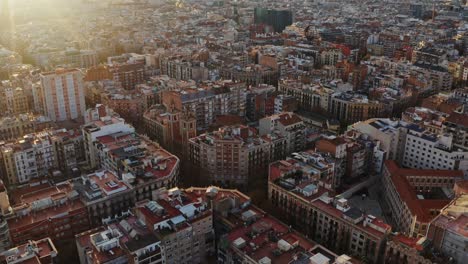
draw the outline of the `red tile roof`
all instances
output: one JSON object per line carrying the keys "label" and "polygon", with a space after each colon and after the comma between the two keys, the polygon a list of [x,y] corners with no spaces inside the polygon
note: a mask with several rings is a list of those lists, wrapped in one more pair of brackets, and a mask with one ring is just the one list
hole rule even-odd
{"label": "red tile roof", "polygon": [[[241,238],[246,241],[245,245],[242,249],[242,251],[253,259],[257,261],[265,257],[269,258],[274,261],[271,263],[288,263],[292,261],[295,255],[301,251],[306,251],[311,249],[317,244],[303,237],[294,231],[290,231],[288,227],[283,223],[275,219],[268,215],[265,215],[264,212],[259,209],[254,207],[249,208],[245,209],[240,213],[250,210],[254,211],[260,217],[251,225],[244,225],[243,221],[239,221],[237,225],[229,233],[227,238],[232,244],[236,239]],[[253,237],[246,235],[250,233],[254,228],[262,225],[269,227],[278,235],[278,239],[282,239],[291,244],[297,243],[298,247],[288,250],[290,251],[284,252],[279,256],[274,255],[273,251],[278,248],[278,244],[269,240],[268,236],[269,232],[265,231],[257,234]],[[251,246],[255,245],[255,249]]]}
{"label": "red tile roof", "polygon": [[289,126],[297,123],[302,122],[302,119],[297,115],[293,113],[284,113],[279,115],[279,122],[285,126]]}
{"label": "red tile roof", "polygon": [[417,244],[419,238],[414,238],[405,236],[401,234],[398,234],[391,239],[395,242],[397,242],[403,244],[409,247],[414,248],[419,251],[423,250],[422,245]]}
{"label": "red tile roof", "polygon": [[59,216],[70,216],[79,210],[87,208],[80,200],[76,200],[54,207],[47,208],[21,217],[17,217],[8,219],[8,225],[11,231],[15,232],[15,229],[28,229],[35,228],[34,224],[35,225],[39,226],[45,221],[52,218],[56,218]]}
{"label": "red tile roof", "polygon": [[466,114],[462,114],[454,112],[452,112],[446,120],[448,122],[453,123],[466,127],[468,127],[468,115]]}
{"label": "red tile roof", "polygon": [[463,172],[459,171],[428,170],[412,169],[407,169],[399,168],[395,161],[387,160],[385,162],[385,166],[388,170],[390,174],[390,178],[394,185],[402,200],[408,207],[412,215],[416,215],[418,221],[429,222],[433,217],[430,211],[433,210],[439,210],[446,206],[451,200],[422,200],[417,197],[417,194],[407,179],[408,176],[435,176],[458,177],[463,177]]}
{"label": "red tile roof", "polygon": [[[45,238],[35,241],[31,241],[31,244],[28,243],[22,244],[16,247],[16,253],[12,250],[8,250],[0,254],[0,262],[3,263],[8,256],[16,256],[17,258],[16,260],[18,264],[26,264],[35,263],[42,264],[41,259],[47,259],[50,263],[50,259],[56,255],[57,253],[55,246],[50,238]],[[28,253],[26,249],[30,245],[31,245],[40,249],[37,253]],[[31,254],[35,255],[31,259]]]}

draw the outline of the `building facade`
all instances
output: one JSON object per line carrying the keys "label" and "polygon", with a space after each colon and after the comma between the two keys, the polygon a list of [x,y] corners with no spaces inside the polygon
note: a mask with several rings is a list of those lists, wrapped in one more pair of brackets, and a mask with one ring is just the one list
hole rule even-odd
{"label": "building facade", "polygon": [[286,139],[287,149],[287,153],[289,154],[296,151],[302,150],[305,146],[305,130],[306,128],[301,118],[297,115],[291,112],[284,112],[282,113],[273,115],[268,117],[262,118],[259,122],[259,134],[263,136],[276,133],[280,135]]}
{"label": "building facade", "polygon": [[7,218],[12,243],[15,244],[25,243],[29,240],[39,239],[49,236],[52,240],[69,239],[73,238],[75,234],[89,229],[90,227],[87,209],[80,199],[77,193],[73,190],[73,186],[67,182],[52,186],[46,182],[35,186],[28,185],[17,191],[24,194],[20,194],[12,205],[12,215]]}
{"label": "building facade", "polygon": [[466,192],[456,197],[453,201],[441,210],[440,214],[433,219],[429,225],[427,233],[427,237],[433,244],[436,249],[439,250],[455,259],[456,263],[463,263],[468,257],[468,253],[466,249],[467,233],[465,227],[468,221],[467,208],[468,194],[467,196]]}
{"label": "building facade", "polygon": [[188,140],[191,138],[196,137],[197,133],[195,115],[191,113],[177,111],[177,110],[171,112],[166,110],[165,106],[159,105],[155,105],[145,112],[143,119],[144,120],[145,134],[149,136],[153,140],[157,141],[164,147],[172,151],[177,150],[183,154],[187,150]]}
{"label": "building facade", "polygon": [[85,113],[85,94],[82,73],[76,69],[70,69],[66,70],[62,69],[57,69],[56,71],[43,73],[40,75],[43,98],[44,102],[43,102],[45,114],[53,121],[61,121],[77,119],[83,117]]}
{"label": "building facade", "polygon": [[287,147],[287,143],[285,138],[274,133],[263,136],[258,136],[254,130],[245,126],[234,126],[232,127],[222,127],[217,131],[200,135],[189,140],[189,157],[192,163],[204,170],[211,181],[216,183],[245,186],[248,184],[249,178],[254,176],[267,166],[270,161],[276,160],[282,158],[286,155]]}
{"label": "building facade", "polygon": [[409,168],[448,170],[461,170],[466,173],[468,166],[468,152],[453,145],[453,134],[447,134],[437,135],[429,132],[415,125],[408,126],[408,132],[406,137],[405,148],[403,158],[402,165]]}
{"label": "building facade", "polygon": [[415,169],[404,169],[399,167],[394,161],[389,160],[385,162],[382,179],[383,193],[384,198],[390,209],[395,228],[409,237],[418,238],[425,235],[428,229],[429,224],[434,217],[438,215],[440,210],[450,202],[449,198],[443,195],[440,197],[432,195],[442,188],[452,189],[456,181],[463,179],[463,172],[454,170],[454,171],[427,170]]}
{"label": "building facade", "polygon": [[349,254],[364,258],[373,263],[377,263],[383,259],[386,238],[392,228],[376,217],[362,213],[359,209],[349,206],[347,200],[343,198],[339,199],[335,199],[328,196],[326,186],[310,178],[303,184],[296,184],[296,181],[283,183],[288,174],[281,174],[281,170],[270,169],[268,188],[268,197],[276,208],[286,215],[289,221],[295,228],[319,243],[335,252]]}

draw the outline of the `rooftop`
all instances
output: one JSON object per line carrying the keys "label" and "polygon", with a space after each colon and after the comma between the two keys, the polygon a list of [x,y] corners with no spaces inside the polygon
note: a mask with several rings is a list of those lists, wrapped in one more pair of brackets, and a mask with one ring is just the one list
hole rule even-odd
{"label": "rooftop", "polygon": [[401,198],[406,204],[411,211],[412,215],[417,215],[418,221],[429,222],[434,217],[430,210],[439,210],[445,207],[450,201],[447,199],[437,200],[419,199],[415,190],[406,177],[417,176],[452,177],[455,178],[463,178],[463,171],[432,170],[410,169],[399,168],[395,161],[387,160],[384,165],[389,172],[392,181]]}
{"label": "rooftop", "polygon": [[129,214],[118,219],[112,219],[112,221],[104,226],[86,231],[76,236],[77,243],[83,248],[87,248],[87,254],[95,263],[105,263],[111,260],[125,255],[127,251],[134,253],[138,256],[146,253],[145,248],[154,245],[156,252],[160,250],[159,245],[160,241],[147,227],[143,226],[133,214]]}
{"label": "rooftop", "polygon": [[231,141],[239,144],[243,147],[249,148],[250,147],[264,144],[279,139],[283,139],[283,137],[276,133],[271,134],[263,136],[259,136],[257,132],[254,128],[248,126],[242,125],[237,125],[233,126],[225,126],[220,128],[216,131],[206,133],[194,138],[191,138],[190,141],[199,144],[201,143],[209,145],[214,145],[216,141]]}
{"label": "rooftop", "polygon": [[8,264],[13,263],[25,263],[23,264],[30,263],[45,263],[41,261],[43,260],[48,263],[51,263],[51,259],[57,256],[58,252],[54,244],[50,238],[46,238],[38,240],[29,242],[10,249],[0,253],[0,261]]}
{"label": "rooftop", "polygon": [[446,119],[445,121],[449,123],[451,123],[464,127],[468,127],[468,115],[466,114],[461,114],[456,112],[452,112]]}
{"label": "rooftop", "polygon": [[331,184],[335,166],[335,160],[327,154],[317,152],[310,150],[297,153],[293,153],[291,158],[271,163],[269,169],[269,181],[281,187],[286,190],[294,192],[297,195],[307,200],[312,200],[317,198],[325,192],[334,192],[331,188]]}
{"label": "rooftop", "polygon": [[421,243],[417,243],[423,238],[414,238],[405,236],[401,234],[397,234],[397,235],[392,237],[391,240],[392,241],[396,243],[399,243],[411,248],[413,248],[419,251],[423,250],[423,245],[422,247]]}
{"label": "rooftop", "polygon": [[106,170],[102,170],[91,174],[82,176],[73,182],[76,189],[82,192],[82,199],[89,201],[92,201],[101,198],[105,198],[112,195],[123,192],[132,188],[128,183],[119,179],[115,173]]}
{"label": "rooftop", "polygon": [[120,132],[96,138],[96,144],[99,150],[106,154],[108,157],[112,157],[112,162],[122,162],[117,165],[123,165],[124,172],[129,178],[128,182],[137,184],[145,182],[152,179],[161,179],[166,177],[172,175],[179,162],[178,158],[161,147],[156,143],[143,136],[136,135],[132,133],[120,133]]}
{"label": "rooftop", "polygon": [[[242,250],[243,253],[258,262],[263,259],[269,259],[274,263],[289,263],[294,260],[295,256],[302,252],[306,252],[312,249],[316,244],[291,229],[286,225],[273,218],[254,206],[250,206],[243,209],[228,217],[227,221],[233,226],[227,236],[228,246],[234,249]],[[245,222],[249,223],[246,226]]]}
{"label": "rooftop", "polygon": [[116,116],[111,117],[107,116],[105,117],[103,117],[96,121],[94,121],[84,126],[84,130],[85,130],[91,133],[91,132],[95,132],[100,130],[103,127],[115,124],[124,123],[125,123],[124,119],[121,118]]}
{"label": "rooftop", "polygon": [[54,71],[46,72],[41,73],[41,76],[58,75],[66,74],[71,73],[81,72],[80,70],[76,69],[65,69],[59,68]]}
{"label": "rooftop", "polygon": [[[53,185],[49,182],[45,180],[38,180],[26,185],[22,186],[12,191],[11,200],[13,207],[21,208],[25,206],[31,206],[33,211],[36,208],[42,208],[52,204],[53,201],[61,199],[65,197],[73,198],[76,197],[76,193],[73,189],[72,183],[65,182]],[[50,203],[46,203],[47,200],[50,200]],[[43,201],[45,202],[39,206],[39,205]]]}
{"label": "rooftop", "polygon": [[339,206],[334,206],[329,199],[317,199],[312,201],[312,205],[320,210],[333,217],[338,218],[343,218],[353,222],[354,225],[365,232],[374,236],[378,238],[385,236],[391,230],[391,226],[387,224],[381,220],[370,215],[364,215],[361,211],[361,218],[355,212],[353,218],[349,218],[349,216],[345,215],[344,212],[346,210],[341,210],[337,208]]}
{"label": "rooftop", "polygon": [[278,120],[282,125],[287,126],[288,126],[300,123],[302,122],[302,120],[298,115],[288,112],[290,113],[284,113],[278,114]]}
{"label": "rooftop", "polygon": [[85,205],[79,200],[73,200],[65,203],[42,209],[35,211],[37,212],[31,213],[27,207],[24,211],[27,213],[20,217],[16,217],[8,219],[8,225],[12,233],[16,232],[17,228],[18,230],[34,228],[43,224],[44,222],[54,218],[58,218],[69,215],[72,215],[81,210],[86,210]]}
{"label": "rooftop", "polygon": [[439,216],[434,219],[434,224],[438,225],[443,226],[448,230],[452,232],[463,236],[468,239],[468,194],[462,194],[458,196],[444,208],[442,210]]}
{"label": "rooftop", "polygon": [[14,217],[8,219],[8,223],[10,230],[26,228],[33,228],[35,224],[39,225],[44,221],[46,221],[52,218],[56,218],[72,214],[82,209],[85,209],[85,205],[78,199],[79,195],[70,182],[63,182],[53,185],[52,185],[46,181],[39,181],[17,189],[13,193],[11,201],[12,203]]}
{"label": "rooftop", "polygon": [[157,200],[153,201],[145,200],[137,203],[135,210],[137,217],[152,230],[154,230],[159,237],[164,236],[169,233],[176,232],[189,226],[195,221],[207,217],[211,214],[211,210],[208,207],[207,201],[204,200],[203,197],[196,193],[183,191],[177,188],[174,188],[169,190],[161,190],[156,194]]}

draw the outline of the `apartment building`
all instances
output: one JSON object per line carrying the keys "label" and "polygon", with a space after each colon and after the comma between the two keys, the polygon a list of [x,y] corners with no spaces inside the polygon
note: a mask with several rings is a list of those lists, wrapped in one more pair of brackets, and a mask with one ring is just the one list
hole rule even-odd
{"label": "apartment building", "polygon": [[393,161],[387,160],[384,166],[382,178],[383,195],[389,207],[391,213],[395,228],[409,237],[417,238],[425,235],[432,219],[439,214],[440,210],[450,202],[449,195],[456,181],[463,179],[463,172],[456,170],[445,171],[439,170],[405,169],[400,167]]}
{"label": "apartment building", "polygon": [[277,114],[284,112],[293,112],[297,110],[297,103],[295,97],[287,95],[279,95],[275,97],[274,104],[274,113]]}
{"label": "apartment building", "polygon": [[85,96],[82,72],[76,69],[57,69],[57,70],[40,74],[41,84],[41,93],[43,97],[43,108],[47,116],[53,121],[62,121],[83,118],[85,111]]}
{"label": "apartment building", "polygon": [[86,73],[84,79],[87,82],[98,81],[107,80],[111,80],[113,79],[113,75],[111,73],[109,69],[109,65],[101,64],[96,66],[90,67],[86,70]]}
{"label": "apartment building", "polygon": [[196,89],[189,88],[178,91],[163,91],[162,100],[163,105],[170,111],[177,110],[177,111],[193,113],[196,119],[196,125],[197,129],[202,131],[207,129],[215,122],[217,115],[226,115],[231,114],[241,116],[245,116],[246,110],[246,83],[237,83],[229,81],[223,81],[225,82],[207,83],[201,85]]}
{"label": "apartment building", "polygon": [[320,53],[319,61],[320,65],[335,65],[340,61],[343,59],[343,54],[341,50],[337,48],[329,48],[331,49],[322,50]]}
{"label": "apartment building", "polygon": [[437,134],[443,134],[443,124],[450,115],[445,113],[423,107],[410,107],[405,110],[402,114],[401,120],[405,122],[415,124],[426,129],[430,132]]}
{"label": "apartment building", "polygon": [[135,125],[139,125],[145,112],[147,108],[146,101],[145,102],[146,97],[141,94],[138,90],[125,90],[118,88],[119,89],[114,89],[100,92],[100,102],[110,108],[117,113],[123,118],[130,121]]}
{"label": "apartment building", "polygon": [[333,187],[335,188],[341,185],[347,169],[347,141],[342,137],[338,137],[333,136],[329,137],[323,137],[316,142],[315,147],[316,151],[326,154],[330,155],[334,158],[335,162],[334,170],[334,178]]}
{"label": "apartment building", "polygon": [[425,264],[432,264],[433,262],[429,259],[425,258],[423,255],[427,248],[426,243],[426,238],[414,238],[403,236],[405,235],[397,234],[389,237],[387,242],[387,246],[385,252],[385,258],[384,263],[387,264],[412,263]]}
{"label": "apartment building", "polygon": [[301,186],[304,187],[303,191],[313,193],[319,188],[314,183],[323,187],[326,189],[331,190],[336,186],[337,179],[335,173],[336,160],[329,154],[318,152],[310,150],[295,153],[290,157],[284,160],[276,161],[270,164],[269,169],[269,173],[272,174],[278,173],[282,177],[275,179],[278,184],[285,187],[293,187],[296,179],[308,179],[304,181]]}
{"label": "apartment building", "polygon": [[369,156],[369,151],[366,146],[367,145],[357,141],[347,143],[346,166],[346,176],[352,178],[357,178],[364,175],[364,174],[370,172],[369,168],[372,164],[371,156]]}
{"label": "apartment building", "polygon": [[136,200],[139,201],[146,199],[151,199],[153,191],[163,187],[172,187],[177,186],[179,179],[180,159],[162,148],[156,143],[143,136],[132,133],[126,133],[118,132],[113,134],[109,134],[97,138],[93,145],[94,150],[98,163],[98,167],[114,172],[121,179],[131,184],[134,189]]}
{"label": "apartment building", "polygon": [[213,214],[207,200],[202,197],[202,193],[189,192],[181,190],[177,188],[166,190],[161,190],[155,193],[154,200],[148,200],[139,202],[134,210],[137,218],[148,227],[150,231],[154,232],[161,242],[162,254],[165,263],[171,264],[182,263],[205,263],[205,257],[209,254],[214,253],[215,237],[213,225]]}
{"label": "apartment building", "polygon": [[433,244],[435,248],[450,256],[458,263],[463,263],[468,257],[468,253],[466,249],[467,234],[466,229],[466,224],[468,221],[467,207],[468,201],[468,194],[465,193],[461,194],[454,199],[445,207],[441,210],[440,214],[433,219],[429,225],[427,233],[427,237]]}
{"label": "apartment building", "polygon": [[134,133],[135,131],[134,127],[125,122],[125,120],[121,118],[117,115],[101,111],[100,111],[98,116],[96,116],[94,120],[84,126],[82,130],[83,130],[84,147],[86,155],[86,160],[90,168],[97,168],[98,164],[98,157],[94,148],[94,143],[98,137],[101,137],[109,134],[120,133]]}
{"label": "apartment building", "polygon": [[158,142],[164,147],[172,151],[175,150],[179,150],[179,152],[185,153],[188,145],[188,140],[191,138],[196,137],[197,133],[195,114],[187,112],[181,112],[176,110],[172,111],[168,111],[163,105],[155,105],[146,111],[143,117],[145,133],[149,138]]}
{"label": "apartment building", "polygon": [[358,122],[352,125],[353,129],[367,135],[372,139],[380,141],[380,147],[386,154],[386,159],[394,160],[401,164],[404,154],[407,130],[406,127],[407,123],[400,121],[396,121],[389,119],[374,118]]}
{"label": "apartment building", "polygon": [[80,264],[100,263],[105,264],[115,263],[156,264],[164,263],[161,250],[161,242],[155,234],[150,231],[148,227],[141,225],[136,217],[130,212],[119,218],[114,218],[109,222],[100,227],[77,234],[75,238]]}
{"label": "apartment building", "polygon": [[25,264],[29,263],[52,264],[57,262],[54,259],[58,256],[58,251],[55,246],[53,242],[50,238],[46,237],[38,240],[31,240],[25,243],[9,249],[0,253],[0,262],[8,264]]}
{"label": "apartment building", "polygon": [[[16,232],[11,241],[16,241],[24,237],[33,236],[43,231],[56,237],[68,236],[87,229],[80,229],[81,224],[88,226],[95,226],[100,225],[102,220],[122,213],[129,209],[136,200],[150,199],[153,191],[162,187],[175,186],[178,180],[179,159],[149,141],[140,140],[132,136],[133,140],[111,141],[114,137],[111,135],[97,138],[97,144],[104,146],[96,153],[105,168],[111,168],[119,173],[108,171],[99,171],[52,186],[45,184],[39,184],[35,181],[30,183],[29,188],[14,190],[20,194],[13,195],[14,206],[13,211],[8,218],[8,227]],[[48,216],[57,218],[57,222],[47,222]],[[36,224],[45,226],[43,228],[31,230]],[[66,222],[72,222],[65,227],[59,226]],[[79,219],[86,218],[86,223]],[[114,162],[107,160],[114,158]],[[66,233],[59,233],[62,229]],[[38,195],[30,198],[29,195]],[[56,211],[59,216],[54,216]]]}
{"label": "apartment building", "polygon": [[3,251],[9,249],[11,245],[11,239],[8,224],[6,218],[6,217],[12,213],[12,208],[10,204],[9,198],[6,187],[2,180],[0,180],[0,212],[2,217],[0,219],[0,251]]}
{"label": "apartment building", "polygon": [[431,47],[424,47],[413,52],[412,61],[414,63],[418,62],[431,64],[435,65],[439,65],[443,63],[447,58],[447,54],[445,50],[443,49],[439,49]]}
{"label": "apartment building", "polygon": [[73,130],[60,129],[56,130],[48,130],[50,140],[53,145],[53,149],[54,159],[56,163],[56,168],[68,176],[72,175],[73,172],[77,170],[78,166],[82,164],[86,161],[84,149],[84,145],[83,136],[80,130]]}
{"label": "apartment building", "polygon": [[444,134],[438,135],[431,133],[426,130],[415,125],[409,125],[407,134],[402,164],[404,167],[422,169],[453,170],[463,170],[466,174],[468,167],[468,152],[456,146],[454,146],[452,134]]}
{"label": "apartment building", "polygon": [[220,76],[224,79],[228,80],[232,80],[244,83],[248,86],[257,86],[261,84],[267,84],[277,86],[278,81],[279,77],[279,71],[269,67],[257,64],[251,64],[244,67],[237,65],[229,65],[220,69]]}
{"label": "apartment building", "polygon": [[[322,181],[316,180],[305,172],[301,175],[290,170],[291,163],[280,161],[270,165],[268,188],[268,196],[274,206],[284,214],[292,225],[304,234],[326,247],[338,253],[350,254],[364,258],[374,263],[382,260],[385,247],[385,240],[391,229],[389,225],[374,216],[365,214],[358,209],[350,206],[345,198],[333,198],[334,191]],[[300,168],[295,171],[304,171]]]}
{"label": "apartment building", "polygon": [[39,132],[25,135],[22,139],[12,142],[0,144],[1,153],[0,158],[0,171],[4,172],[8,181],[7,183],[11,185],[25,183],[34,178],[52,175],[53,169],[68,174],[81,162],[85,161],[84,157],[83,138],[79,130],[53,129],[49,129]]}
{"label": "apartment building", "polygon": [[263,118],[259,121],[259,134],[262,136],[268,135],[274,133],[276,133],[282,136],[286,139],[287,149],[287,153],[289,154],[295,151],[302,150],[305,146],[305,132],[306,128],[302,119],[297,115],[291,112],[284,112],[267,117]]}
{"label": "apartment building", "polygon": [[352,258],[346,255],[339,256],[327,249],[306,238],[299,233],[295,231],[288,229],[286,225],[273,218],[254,206],[243,209],[235,215],[235,219],[239,219],[239,222],[250,223],[247,225],[234,225],[229,227],[229,232],[222,237],[218,251],[218,262],[227,264],[240,262],[247,263],[293,263],[297,261],[311,263],[352,263]]}
{"label": "apartment building", "polygon": [[442,66],[433,64],[416,62],[411,70],[412,74],[417,75],[423,75],[426,79],[430,80],[432,85],[432,89],[436,91],[447,91],[452,89],[453,81],[453,77],[448,71],[448,69]]}
{"label": "apartment building", "polygon": [[80,199],[78,194],[69,182],[65,182],[54,185],[44,182],[37,182],[34,184],[29,184],[15,190],[11,195],[12,205],[12,213],[7,219],[11,240],[13,244],[25,243],[29,240],[40,239],[48,236],[54,241],[73,238],[75,234],[89,229],[90,227],[87,209]]}
{"label": "apartment building", "polygon": [[85,68],[89,68],[97,66],[98,59],[97,52],[93,50],[81,50],[72,49],[64,51],[60,56],[59,54],[56,64],[61,65],[68,67]]}
{"label": "apartment building", "polygon": [[216,131],[198,136],[189,140],[189,157],[193,164],[206,171],[209,178],[212,182],[220,183],[230,185],[246,186],[250,177],[257,175],[258,171],[266,167],[269,162],[275,160],[282,158],[287,154],[287,139],[275,132],[261,136],[257,135],[256,131],[248,126],[242,126],[223,127]]}
{"label": "apartment building", "polygon": [[252,121],[256,121],[263,117],[273,115],[275,112],[275,87],[271,85],[260,85],[255,87],[251,87],[247,92],[246,99],[246,117]]}
{"label": "apartment building", "polygon": [[[150,80],[151,84],[141,84],[136,86],[136,92],[141,95],[143,103],[143,109],[147,110],[148,109],[152,106],[157,104],[161,104],[162,102],[162,96],[161,91],[165,90],[165,88],[161,87],[159,87],[157,82],[158,78],[150,78]],[[172,81],[177,82],[175,81],[171,79]]]}
{"label": "apartment building", "polygon": [[452,95],[445,93],[439,93],[428,97],[423,99],[421,105],[422,107],[448,114],[461,111],[464,103],[464,98],[462,90],[456,90]]}
{"label": "apartment building", "polygon": [[[382,143],[378,140],[371,138],[366,134],[360,132],[360,131],[349,129],[344,135],[348,143],[347,152],[347,166],[348,166],[347,175],[363,176],[366,175],[378,175],[380,174],[385,160],[387,155],[386,150],[381,147]],[[354,163],[350,169],[348,165],[350,162]],[[356,171],[359,173],[352,174],[350,170]]]}
{"label": "apartment building", "polygon": [[99,104],[95,104],[95,106],[87,109],[85,114],[84,123],[87,124],[100,120],[101,117],[112,116],[117,116],[119,115],[112,110],[109,106],[103,104],[97,103]]}
{"label": "apartment building", "polygon": [[25,183],[34,178],[48,175],[49,169],[56,168],[56,161],[54,155],[52,143],[48,137],[44,135],[35,136],[30,134],[24,138],[14,143],[8,143],[1,146],[1,157],[2,163],[1,169],[5,174],[8,185],[13,185]]}
{"label": "apartment building", "polygon": [[32,107],[30,103],[30,97],[25,89],[18,87],[11,86],[15,84],[6,81],[2,81],[0,84],[0,109],[3,114],[8,114],[15,115],[20,114],[27,113],[32,111]]}
{"label": "apartment building", "polygon": [[107,68],[109,74],[115,82],[120,83],[123,88],[127,90],[134,90],[136,85],[141,84],[145,82],[145,74],[144,63],[118,63],[120,64],[109,65]]}
{"label": "apartment building", "polygon": [[298,107],[303,110],[310,111],[315,111],[320,110],[325,112],[329,110],[329,106],[333,90],[319,85],[306,85],[299,81],[295,80],[290,80],[280,80],[278,90],[282,93],[295,97],[298,103]]}
{"label": "apartment building", "polygon": [[0,140],[9,140],[16,139],[23,135],[41,131],[53,125],[50,119],[44,116],[25,113],[26,114],[20,114],[18,115],[5,117],[0,119]]}
{"label": "apartment building", "polygon": [[370,100],[365,96],[352,93],[344,93],[336,93],[331,96],[330,102],[330,106],[328,111],[332,116],[336,118],[340,121],[346,123],[354,123],[359,121],[366,120],[372,118],[380,117],[383,115],[384,107],[382,104],[377,101]]}
{"label": "apartment building", "polygon": [[205,263],[207,255],[215,253],[215,240],[217,240],[217,262],[222,263],[266,263],[275,259],[279,263],[288,263],[299,260],[309,260],[313,263],[333,263],[348,264],[358,261],[346,255],[339,255],[310,240],[251,204],[250,198],[237,190],[223,189],[214,186],[206,188],[194,187],[183,190],[175,188],[169,190],[163,189],[156,191],[152,200],[145,200],[137,203],[136,207],[122,216],[106,220],[103,226],[82,233],[76,236],[76,242],[81,263],[155,263]]}
{"label": "apartment building", "polygon": [[161,74],[167,75],[172,78],[179,80],[187,80],[204,81],[208,79],[209,70],[205,67],[203,62],[193,62],[182,59],[180,56],[173,56],[171,57],[164,57],[160,58],[160,64]]}
{"label": "apartment building", "polygon": [[443,121],[442,128],[444,133],[449,133],[453,135],[453,146],[463,149],[468,149],[468,115],[455,112],[453,112]]}
{"label": "apartment building", "polygon": [[129,183],[118,178],[116,174],[110,171],[105,170],[101,170],[96,172],[76,178],[70,181],[76,191],[80,194],[80,198],[88,210],[89,221],[92,226],[98,226],[102,224],[102,220],[122,213],[129,210],[135,203],[135,194],[133,188]]}

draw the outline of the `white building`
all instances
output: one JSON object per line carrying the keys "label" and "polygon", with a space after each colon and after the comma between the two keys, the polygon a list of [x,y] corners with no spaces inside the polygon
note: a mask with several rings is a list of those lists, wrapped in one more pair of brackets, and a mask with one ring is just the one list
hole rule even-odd
{"label": "white building", "polygon": [[462,170],[467,176],[468,172],[468,152],[462,150],[454,146],[453,141],[453,136],[450,134],[437,135],[429,133],[415,125],[409,125],[402,165],[409,168],[446,170]]}
{"label": "white building", "polygon": [[96,140],[96,138],[108,135],[119,133],[134,133],[135,131],[134,127],[126,123],[125,120],[117,116],[103,116],[97,120],[87,124],[83,127],[84,145],[86,155],[86,159],[88,164],[91,168],[95,168],[97,165],[97,155],[93,146],[93,144]]}
{"label": "white building", "polygon": [[368,135],[371,139],[380,141],[380,148],[387,153],[385,159],[389,159],[394,160],[401,164],[402,161],[405,147],[407,126],[406,122],[399,121],[395,121],[388,119],[379,118],[375,118],[364,121],[358,122],[352,125],[352,128],[364,134]]}

